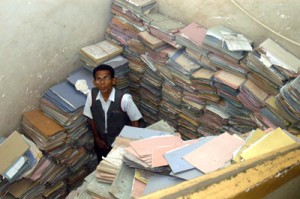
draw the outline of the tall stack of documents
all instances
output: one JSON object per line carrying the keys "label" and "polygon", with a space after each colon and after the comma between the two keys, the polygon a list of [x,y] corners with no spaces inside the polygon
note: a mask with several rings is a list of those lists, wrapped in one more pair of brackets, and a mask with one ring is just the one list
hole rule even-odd
{"label": "tall stack of documents", "polygon": [[141,87],[140,92],[142,93],[141,98],[141,104],[140,109],[146,122],[149,124],[151,124],[156,122],[160,119],[157,117],[159,110],[159,108],[161,100],[161,86],[163,81],[163,77],[162,76],[158,74],[148,65],[147,65],[142,79],[141,80]]}
{"label": "tall stack of documents", "polygon": [[159,114],[159,118],[163,120],[168,122],[169,124],[170,125],[176,129],[177,129],[178,125],[177,120],[179,112],[180,114],[180,109],[182,94],[182,89],[177,86],[173,83],[169,81],[165,81],[162,85],[162,98],[160,106]]}
{"label": "tall stack of documents", "polygon": [[147,27],[149,32],[153,35],[159,38],[172,46],[176,48],[180,48],[182,46],[178,44],[177,44],[175,39],[175,35],[181,28],[185,27],[185,24],[179,21],[169,17],[161,13],[151,13],[143,16],[142,18],[144,21],[145,26]]}
{"label": "tall stack of documents", "polygon": [[65,138],[66,140],[67,134],[65,128],[60,125],[54,120],[47,116],[40,110],[37,109],[32,111],[26,112],[23,114],[22,121],[22,127],[25,134],[33,140],[40,149],[46,152],[50,151],[64,144]]}
{"label": "tall stack of documents", "polygon": [[71,144],[78,141],[78,138],[82,138],[86,136],[87,128],[87,121],[86,117],[82,114],[84,103],[85,105],[86,96],[82,93],[76,90],[72,83],[76,81],[76,77],[81,76],[85,80],[91,84],[91,80],[89,76],[89,72],[82,68],[73,73],[69,79],[71,81],[65,81],[61,83],[57,84],[46,91],[41,99],[40,104],[41,110],[48,116],[52,118],[66,129],[67,135],[66,143]]}
{"label": "tall stack of documents", "polygon": [[280,111],[280,115],[278,116],[281,116],[291,123],[293,126],[299,125],[300,115],[299,103],[300,93],[300,76],[298,76],[298,77],[292,80],[285,85],[280,89],[280,93],[275,97],[276,99],[275,103]]}
{"label": "tall stack of documents", "polygon": [[140,55],[145,52],[145,46],[143,42],[139,39],[139,33],[144,32],[145,28],[143,25],[143,20],[139,17],[147,13],[156,12],[157,3],[153,0],[141,1],[139,0],[135,1],[119,0],[113,2],[112,8],[113,18],[106,31],[105,37],[109,40],[114,42],[122,46],[124,50],[122,55],[128,60],[128,64],[130,69],[128,74],[130,82],[129,87],[134,100],[138,107],[140,107],[141,96],[139,91],[141,87],[140,84],[141,77],[142,77],[145,70],[145,66],[144,62],[140,59]]}
{"label": "tall stack of documents", "polygon": [[[205,38],[207,30],[206,28],[195,22],[194,22],[179,30],[179,33],[175,36],[176,40],[177,43],[183,45],[181,46],[185,46],[185,51],[188,56],[193,58],[201,63],[201,59],[198,59],[202,56],[201,55],[207,56],[208,51],[204,50],[201,46]],[[197,55],[195,56],[192,55]]]}
{"label": "tall stack of documents", "polygon": [[141,96],[140,91],[140,87],[141,87],[140,83],[144,73],[146,66],[146,64],[140,60],[139,62],[134,60],[129,60],[129,69],[130,67],[129,76],[130,83],[129,86],[129,91],[132,96],[134,101],[139,108],[140,106]]}
{"label": "tall stack of documents", "polygon": [[42,153],[38,149],[35,144],[22,135],[18,131],[14,131],[11,135],[6,138],[1,137],[0,142],[1,153],[0,154],[2,162],[1,164],[0,171],[1,176],[10,183],[12,183],[24,177],[28,177],[34,168],[35,168],[42,156]]}
{"label": "tall stack of documents", "polygon": [[[40,160],[40,162],[31,173],[28,179],[36,181],[45,186],[42,195],[47,198],[59,196],[63,197],[68,193],[68,189],[72,189],[78,186],[89,172],[95,169],[97,163],[97,159],[93,149],[93,142],[92,133],[88,130],[86,117],[82,113],[86,98],[86,94],[93,86],[93,79],[92,72],[85,67],[82,67],[70,74],[67,80],[57,84],[47,90],[41,99],[40,106],[42,110],[35,110],[24,113],[22,119],[22,129],[26,135],[30,138],[47,157]],[[79,83],[85,82],[87,88],[86,92],[80,92],[77,86],[79,80]],[[124,59],[115,59],[112,65],[121,63],[121,65],[128,62]],[[32,181],[27,181],[25,182],[28,186]],[[124,68],[121,72],[117,70],[120,74],[124,73]]]}

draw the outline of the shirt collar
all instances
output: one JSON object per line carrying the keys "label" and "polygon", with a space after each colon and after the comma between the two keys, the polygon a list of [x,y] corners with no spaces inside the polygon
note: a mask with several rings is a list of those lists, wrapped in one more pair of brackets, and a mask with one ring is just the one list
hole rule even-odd
{"label": "shirt collar", "polygon": [[[109,98],[107,99],[114,102],[115,100],[115,89],[113,86],[112,91],[112,93],[111,91]],[[104,101],[103,97],[100,91],[99,91],[97,96],[96,99],[97,100],[99,100]]]}

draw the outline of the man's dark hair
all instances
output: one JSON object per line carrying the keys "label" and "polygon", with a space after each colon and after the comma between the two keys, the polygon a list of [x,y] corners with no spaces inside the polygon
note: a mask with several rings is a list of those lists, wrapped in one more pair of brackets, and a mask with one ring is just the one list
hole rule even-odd
{"label": "man's dark hair", "polygon": [[95,80],[97,71],[101,71],[106,70],[110,71],[111,77],[112,78],[114,78],[114,73],[115,73],[113,68],[110,66],[106,64],[102,64],[98,66],[93,70],[93,76]]}

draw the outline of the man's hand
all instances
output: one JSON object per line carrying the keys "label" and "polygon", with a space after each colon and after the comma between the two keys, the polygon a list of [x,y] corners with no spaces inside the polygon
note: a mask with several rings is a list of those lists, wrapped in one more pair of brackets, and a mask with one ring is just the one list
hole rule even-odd
{"label": "man's hand", "polygon": [[98,147],[102,149],[108,149],[109,147],[106,143],[106,142],[99,138],[96,138],[95,140]]}

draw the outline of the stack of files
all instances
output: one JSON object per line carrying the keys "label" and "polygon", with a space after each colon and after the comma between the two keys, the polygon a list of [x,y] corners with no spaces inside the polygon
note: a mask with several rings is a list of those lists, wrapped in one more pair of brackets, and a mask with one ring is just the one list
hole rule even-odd
{"label": "stack of files", "polygon": [[84,116],[80,117],[84,120],[77,120],[76,125],[72,125],[74,126],[71,128],[67,128],[66,132],[67,132],[68,135],[66,140],[66,144],[69,145],[74,145],[81,146],[84,144],[83,140],[78,139],[80,138],[84,138],[86,133],[87,135],[89,130],[87,120],[88,119]]}
{"label": "stack of files", "polygon": [[197,92],[201,94],[202,93],[216,94],[216,89],[211,85],[215,72],[204,68],[200,68],[200,69],[192,73],[191,80],[192,83]]}
{"label": "stack of files", "polygon": [[162,85],[162,99],[170,103],[176,107],[179,108],[181,107],[179,107],[181,103],[182,93],[183,92],[181,88],[177,87],[177,86],[172,84],[167,81],[165,81]]}
{"label": "stack of files", "polygon": [[105,40],[95,44],[84,47],[80,49],[80,59],[87,65],[95,67],[111,58],[116,56],[122,53],[123,49],[121,46],[119,46],[116,44],[107,40]]}
{"label": "stack of files", "polygon": [[[206,105],[204,109],[204,114],[201,115],[199,119],[201,122],[201,127],[204,126],[204,127],[206,126],[212,129],[215,129],[215,132],[217,132],[222,129],[221,128],[222,126],[226,126],[227,125],[230,118],[230,116],[225,110],[225,106],[222,104],[214,104],[216,105],[210,104],[212,105]],[[213,134],[213,130],[211,133]]]}
{"label": "stack of files", "polygon": [[114,3],[116,5],[123,8],[122,13],[123,12],[124,12],[123,10],[128,10],[135,15],[139,16],[138,17],[148,13],[153,12],[157,9],[155,8],[159,5],[156,2],[156,0],[115,0]]}
{"label": "stack of files", "polygon": [[284,82],[299,75],[300,64],[300,60],[292,54],[283,48],[278,44],[274,41],[272,39],[268,38],[256,48],[256,50],[259,54],[260,55],[260,59],[265,66],[266,67],[275,74],[279,77],[282,77],[282,81]]}
{"label": "stack of files", "polygon": [[[43,96],[44,100],[49,102],[50,105],[55,106],[56,106],[56,108],[53,112],[52,117],[56,116],[56,111],[58,116],[60,115],[69,114],[76,118],[79,117],[78,114],[80,115],[82,111],[78,109],[82,109],[84,105],[86,100],[86,96],[82,93],[77,91],[74,86],[70,83],[66,81],[63,82],[58,84],[57,84],[46,91]],[[65,118],[55,117],[56,120],[61,121],[65,121]],[[50,113],[50,109],[49,107],[48,113]]]}
{"label": "stack of files", "polygon": [[24,173],[28,171],[32,167],[31,162],[35,164],[36,160],[34,158],[32,153],[31,153],[29,144],[23,138],[17,131],[14,131],[14,132],[0,143],[0,155],[1,161],[0,172],[1,176],[7,180],[11,183],[21,178]]}
{"label": "stack of files", "polygon": [[150,51],[158,52],[168,47],[169,45],[165,42],[153,35],[151,35],[148,31],[144,31],[139,33],[138,32],[138,36],[143,43],[145,44],[146,48],[149,48],[146,50],[152,50]]}
{"label": "stack of files", "polygon": [[140,92],[140,86],[141,88],[140,82],[143,76],[146,66],[146,64],[140,60],[140,62],[137,62],[133,60],[129,60],[129,68],[130,68],[128,76],[129,76],[129,82],[130,80],[129,89],[131,96],[132,94],[133,99],[137,106],[141,105],[140,104],[141,97]]}
{"label": "stack of files", "polygon": [[224,70],[219,70],[221,71],[216,72],[213,79],[213,84],[216,89],[217,89],[219,96],[221,96],[229,100],[239,101],[237,97],[237,96],[239,92],[239,88],[246,80],[246,78],[242,76],[239,76]]}
{"label": "stack of files", "polygon": [[[96,155],[93,151],[89,151],[89,155],[88,155],[89,157],[85,165],[85,170],[86,168],[88,170],[88,174],[89,173],[95,170],[98,164],[97,156]],[[82,178],[81,180],[83,180]]]}
{"label": "stack of files", "polygon": [[48,199],[61,198],[65,198],[67,194],[67,184],[64,182],[62,181],[60,182],[55,185],[51,186],[47,186],[43,194],[43,198]]}
{"label": "stack of files", "polygon": [[157,70],[156,66],[155,65],[155,60],[153,60],[149,59],[147,55],[146,54],[142,54],[140,57],[143,62],[153,71],[156,72]]}
{"label": "stack of files", "polygon": [[265,126],[272,128],[281,127],[279,128],[287,129],[287,126],[280,120],[280,116],[275,115],[271,110],[265,107],[264,107],[260,109],[259,113],[255,113],[255,114]]}
{"label": "stack of files", "polygon": [[82,171],[80,170],[88,169],[88,164],[91,164],[91,161],[93,161],[92,167],[89,168],[93,168],[90,170],[94,170],[96,168],[95,157],[96,156],[94,153],[90,153],[83,147],[79,147],[78,149],[80,150],[79,153],[74,152],[72,155],[72,159],[68,161],[68,169],[73,173],[77,173]]}
{"label": "stack of files", "polygon": [[143,26],[143,22],[142,19],[136,16],[135,13],[134,13],[127,9],[125,9],[122,7],[118,5],[117,4],[115,0],[112,5],[112,6],[111,10],[112,14],[123,17],[124,18],[127,20],[132,22],[133,23],[137,26]]}
{"label": "stack of files", "polygon": [[46,184],[52,186],[58,183],[66,178],[70,173],[70,172],[67,167],[64,166],[59,164],[51,163],[44,171],[38,180],[41,184]]}
{"label": "stack of files", "polygon": [[[238,132],[242,134],[245,132],[248,132],[257,127],[257,126],[253,121],[250,116],[252,112],[249,109],[245,108],[243,104],[235,102],[236,101],[228,100],[224,99],[225,106],[224,107],[225,112],[229,115],[230,115],[230,120],[228,120],[228,124],[235,130],[235,133]],[[231,130],[227,130],[230,132],[231,132]]]}
{"label": "stack of files", "polygon": [[69,175],[66,180],[68,185],[69,190],[74,190],[81,185],[84,179],[90,172],[86,169],[83,169],[77,172],[75,172]]}
{"label": "stack of files", "polygon": [[134,38],[135,39],[137,39],[137,34],[140,32],[145,30],[146,29],[142,26],[143,27],[136,26],[131,22],[120,16],[114,16],[112,19],[112,20],[109,25],[110,30],[111,28],[112,34],[114,31],[114,34],[118,35],[118,34],[122,36],[119,38],[123,38],[120,42],[124,45],[128,45],[128,41],[129,41]]}
{"label": "stack of files", "polygon": [[179,50],[169,58],[168,63],[171,66],[176,70],[177,70],[177,73],[189,77],[191,76],[191,74],[200,69],[201,66],[197,64],[183,55],[183,50]]}
{"label": "stack of files", "polygon": [[177,121],[178,115],[180,112],[180,108],[176,108],[173,104],[163,99],[160,106],[159,114],[159,118],[166,121],[170,125],[175,129],[177,129],[177,125],[178,125]]}
{"label": "stack of files", "polygon": [[255,112],[258,112],[263,106],[265,101],[269,94],[264,91],[257,86],[256,85],[255,83],[249,80],[246,80],[240,87],[240,92],[237,96],[241,103],[243,103],[244,106],[251,110]]}
{"label": "stack of files", "polygon": [[208,56],[212,53],[208,53],[208,55],[202,55],[198,53],[191,50],[192,49],[185,48],[184,55],[184,56],[198,64],[204,68],[205,68],[211,71],[215,71],[219,70],[219,66],[211,61]]}
{"label": "stack of files", "polygon": [[88,157],[88,155],[86,150],[83,146],[76,148],[75,146],[73,147],[68,146],[64,147],[60,147],[61,150],[54,150],[47,153],[59,163],[62,165],[65,165],[71,169],[69,170],[73,170],[72,167],[74,166],[82,160],[86,160]]}
{"label": "stack of files", "polygon": [[25,154],[28,156],[30,164],[30,169],[23,174],[22,177],[26,177],[25,178],[31,175],[34,170],[37,166],[39,162],[43,156],[43,155],[42,151],[40,151],[36,144],[25,136],[23,135],[21,135],[23,138],[27,143],[30,147],[28,151]]}
{"label": "stack of files", "polygon": [[110,23],[110,27],[117,30],[121,31],[125,34],[132,38],[137,38],[137,33],[145,30],[145,27],[142,25],[137,24],[131,21],[131,19],[129,19],[129,20],[122,16],[118,15],[114,15]]}
{"label": "stack of files", "polygon": [[38,181],[42,176],[45,171],[50,168],[54,165],[54,162],[47,157],[45,156],[43,156],[34,169],[30,174],[31,175],[29,175],[25,177],[34,181]]}
{"label": "stack of files", "polygon": [[[230,60],[236,63],[238,63],[246,54],[248,50],[252,51],[252,47],[251,46],[251,50],[248,48],[243,48],[245,46],[237,44],[233,46],[240,47],[241,47],[241,49],[234,49],[229,48],[228,41],[225,37],[225,34],[228,34],[232,36],[236,35],[236,36],[241,34],[236,33],[228,28],[224,26],[220,25],[222,26],[216,26],[208,29],[206,33],[206,35],[201,47],[205,50],[206,50],[213,53],[214,54],[224,58],[227,60]],[[244,41],[247,46],[251,45],[252,42],[246,38],[245,37]],[[234,42],[239,40],[228,40]],[[246,44],[248,43],[249,45]]]}
{"label": "stack of files", "polygon": [[47,116],[40,110],[37,109],[35,110],[23,113],[22,120],[22,128],[24,132],[28,137],[32,139],[39,148],[40,149],[46,152],[47,152],[56,148],[64,144],[67,136],[65,129],[54,120]]}
{"label": "stack of files", "polygon": [[[207,30],[205,27],[203,27],[197,23],[196,22],[192,22],[192,23],[183,28],[179,30],[179,33],[175,36],[176,38],[176,42],[181,45],[186,47],[186,49],[189,49],[198,54],[206,56],[208,52],[201,48],[201,46],[205,38]],[[187,53],[189,52],[187,51],[186,51]]]}
{"label": "stack of files", "polygon": [[177,130],[180,134],[181,135],[183,140],[197,139],[198,138],[202,136],[197,132],[198,127],[200,124],[200,122],[196,120],[198,119],[193,117],[192,116],[181,113],[178,117],[177,122],[178,123]]}
{"label": "stack of files", "polygon": [[169,135],[170,133],[174,133],[174,131],[167,123],[163,121],[158,122],[153,124],[145,129],[144,128],[140,128],[128,126],[125,126],[120,133],[120,134],[113,143],[113,147],[106,157],[103,157],[103,159],[98,165],[96,171],[96,177],[98,181],[111,184],[114,180],[121,167],[123,160],[123,156],[125,153],[125,148],[128,147],[131,141],[149,137],[152,136],[165,135]]}
{"label": "stack of files", "polygon": [[203,99],[199,98],[199,95],[194,93],[189,93],[191,92],[184,91],[181,103],[181,109],[182,113],[184,113],[188,115],[190,115],[194,117],[198,117],[203,113],[203,109],[205,105],[205,101]]}
{"label": "stack of files", "polygon": [[133,38],[129,40],[128,43],[127,48],[125,49],[127,49],[136,55],[138,55],[136,56],[143,54],[144,52],[145,54],[146,48],[143,42],[141,41],[137,38]]}
{"label": "stack of files", "polygon": [[[168,165],[166,161],[163,157],[164,152],[184,145],[184,143],[180,137],[181,136],[175,136],[172,135],[168,136],[160,136],[143,139],[130,142],[128,147],[125,150],[126,152],[123,157],[123,161],[129,166],[134,168],[143,169],[155,172],[162,172],[166,170]],[[143,147],[147,145],[147,148]]]}
{"label": "stack of files", "polygon": [[[276,73],[272,67],[267,67],[264,63],[265,59],[255,50],[253,52],[249,53],[248,54],[245,61],[246,62],[246,66],[250,69],[251,73],[247,75],[251,78],[259,81],[258,85],[267,90],[271,90],[272,91],[274,90],[278,92],[281,86],[285,85],[284,84],[283,80],[284,78],[281,73]],[[254,76],[252,75],[255,74]]]}
{"label": "stack of files", "polygon": [[181,179],[188,180],[204,175],[204,173],[200,171],[183,158],[183,156],[184,156],[196,149],[200,147],[209,141],[216,137],[217,136],[205,136],[207,137],[202,137],[196,140],[196,142],[192,144],[181,147],[177,149],[171,150],[164,154],[164,156],[168,163],[172,171],[170,174],[171,175]]}
{"label": "stack of files", "polygon": [[277,96],[275,95],[279,94],[279,90],[280,90],[279,86],[269,80],[260,74],[255,72],[251,72],[247,74],[247,79],[251,80],[251,81],[256,83],[256,85],[266,92],[272,95]]}
{"label": "stack of files", "polygon": [[236,161],[247,160],[264,154],[289,145],[299,142],[299,138],[282,129],[278,127],[278,128],[275,129],[270,131],[271,132],[266,132],[259,130],[252,131],[247,138],[245,144],[241,147],[236,156],[234,159]]}
{"label": "stack of files", "polygon": [[172,66],[168,64],[164,66],[169,70],[172,77],[171,81],[170,79],[165,80],[172,84],[174,84],[184,90],[191,92],[195,92],[196,90],[192,83],[189,75],[184,75],[177,70]]}
{"label": "stack of files", "polygon": [[231,135],[225,132],[220,135],[215,137],[204,144],[191,151],[183,156],[182,158],[194,167],[205,174],[210,173],[219,169],[226,167],[231,160],[234,152],[246,142],[244,140],[236,135]]}
{"label": "stack of files", "polygon": [[[43,112],[48,116],[64,127],[67,135],[65,138],[64,143],[61,143],[64,146],[71,147],[74,143],[78,144],[77,140],[85,134],[86,134],[88,130],[87,125],[87,118],[83,114],[83,107],[86,100],[86,95],[76,90],[75,87],[77,80],[85,80],[90,90],[92,87],[92,73],[85,68],[82,67],[68,76],[67,81],[58,84],[52,87],[46,91],[42,98],[40,102],[40,106]],[[55,149],[62,152],[61,146]],[[61,142],[57,141],[57,144]],[[81,142],[81,145],[85,144]]]}
{"label": "stack of files", "polygon": [[144,21],[145,26],[148,27],[150,33],[176,48],[181,48],[181,45],[177,44],[175,39],[175,35],[179,32],[179,30],[186,26],[185,25],[185,24],[177,20],[171,18],[160,13],[155,13],[151,14],[147,14],[142,17]]}
{"label": "stack of files", "polygon": [[289,118],[290,117],[286,117],[283,111],[277,105],[275,96],[271,95],[269,95],[265,101],[265,105],[264,108],[261,109],[260,112],[261,115],[265,115],[265,118],[269,120],[273,125],[285,129],[290,125]]}
{"label": "stack of files", "polygon": [[[71,129],[82,123],[86,121],[85,116],[84,118],[82,114],[83,110],[83,107],[77,108],[79,109],[72,112],[65,112],[65,110],[62,110],[61,107],[58,106],[45,94],[41,99],[40,102],[40,107],[43,112],[48,116],[56,120],[56,121],[67,129]],[[79,92],[78,93],[81,95]]]}
{"label": "stack of files", "polygon": [[198,94],[198,98],[206,101],[207,104],[213,104],[218,103],[220,102],[222,98],[216,93],[218,92],[212,93],[206,92],[202,92],[198,90],[194,87],[194,84],[193,87],[195,91],[188,91],[191,92],[196,92]]}
{"label": "stack of files", "polygon": [[9,192],[13,198],[42,198],[42,196],[45,190],[45,185],[43,185],[37,182],[33,181],[32,180],[23,178],[23,179],[20,180],[12,184],[9,189]]}
{"label": "stack of files", "polygon": [[210,53],[208,56],[209,59],[211,64],[217,69],[223,69],[235,74],[245,76],[249,73],[249,69],[245,67],[245,66],[230,60],[220,55],[214,53]]}
{"label": "stack of files", "polygon": [[150,67],[146,67],[143,77],[141,81],[141,87],[140,92],[144,94],[141,95],[141,110],[140,110],[143,115],[146,122],[150,124],[155,122],[159,120],[157,116],[161,99],[161,86],[163,81],[163,77],[158,74],[155,73]]}
{"label": "stack of files", "polygon": [[180,110],[182,94],[182,89],[175,85],[167,81],[165,81],[162,85],[162,97],[160,105],[159,114],[159,118],[164,120],[168,122],[170,125],[176,129],[178,124],[177,122],[178,114],[182,111]]}
{"label": "stack of files", "polygon": [[[162,50],[158,51],[154,51],[149,49],[145,54],[149,60],[151,60],[156,65],[164,66],[167,62],[170,57],[177,52],[177,49],[169,45],[168,46],[168,47]],[[165,75],[168,77],[166,73]]]}
{"label": "stack of files", "polygon": [[[105,35],[106,40],[107,40],[111,42],[115,43],[120,46],[126,46],[128,41],[132,38],[131,36],[127,35],[120,30],[121,29],[111,24],[107,27]],[[123,55],[125,52],[126,51],[123,51]]]}
{"label": "stack of files", "polygon": [[[276,96],[276,101],[278,105],[282,105],[282,109],[284,109],[283,114],[286,115],[286,113],[290,117],[297,121],[299,121],[300,119],[300,110],[299,106],[300,92],[300,76],[298,76],[298,77],[292,80],[285,85],[280,89],[280,94]],[[291,123],[295,123],[297,122],[293,122]]]}
{"label": "stack of files", "polygon": [[96,169],[96,177],[98,181],[111,184],[114,180],[118,172],[121,167],[123,161],[122,160],[123,156],[125,152],[125,147],[127,147],[130,140],[130,139],[123,138],[121,137],[117,137],[114,143],[114,147],[112,149],[106,157],[103,157],[103,159],[98,165]]}
{"label": "stack of files", "polygon": [[168,64],[164,66],[169,70],[171,74],[173,79],[171,81],[167,80],[169,82],[176,85],[177,86],[184,90],[191,92],[195,92],[196,90],[191,81],[190,76],[191,75],[185,75],[180,72],[172,66]]}

